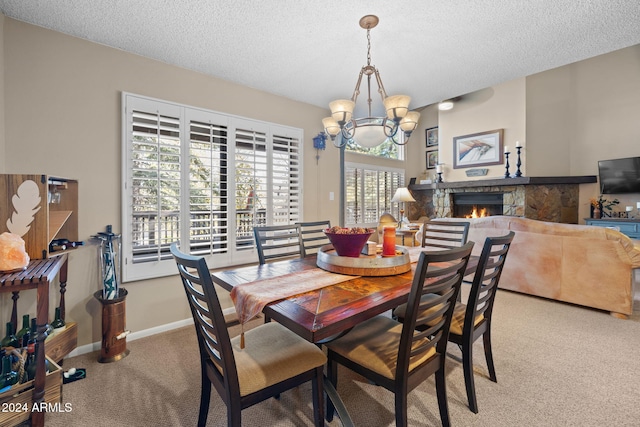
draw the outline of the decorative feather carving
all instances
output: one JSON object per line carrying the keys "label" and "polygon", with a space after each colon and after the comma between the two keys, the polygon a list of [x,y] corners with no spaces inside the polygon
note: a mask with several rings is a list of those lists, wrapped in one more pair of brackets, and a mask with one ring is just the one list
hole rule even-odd
{"label": "decorative feather carving", "polygon": [[41,209],[40,205],[41,199],[39,192],[38,186],[33,180],[26,180],[18,187],[17,194],[13,195],[12,200],[14,211],[10,219],[7,219],[6,225],[9,231],[21,237],[25,235],[30,230],[30,224],[33,222],[35,214]]}

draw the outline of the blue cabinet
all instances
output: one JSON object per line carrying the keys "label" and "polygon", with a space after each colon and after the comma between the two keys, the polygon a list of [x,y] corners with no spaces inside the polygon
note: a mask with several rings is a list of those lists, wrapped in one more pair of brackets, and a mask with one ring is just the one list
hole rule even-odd
{"label": "blue cabinet", "polygon": [[640,219],[607,218],[601,219],[586,218],[586,225],[589,225],[603,227],[616,229],[633,239],[640,239]]}

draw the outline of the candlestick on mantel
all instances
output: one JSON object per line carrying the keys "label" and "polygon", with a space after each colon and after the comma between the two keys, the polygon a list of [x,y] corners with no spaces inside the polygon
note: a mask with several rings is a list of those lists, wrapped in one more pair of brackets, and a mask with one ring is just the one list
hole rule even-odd
{"label": "candlestick on mantel", "polygon": [[517,170],[515,176],[517,177],[521,177],[522,175],[522,173],[520,169],[521,163],[521,148],[523,148],[519,145],[519,141],[516,142],[517,158],[517,164],[516,162]]}
{"label": "candlestick on mantel", "polygon": [[[509,167],[509,154],[511,154],[507,151],[506,150],[504,154],[505,158],[505,166],[506,170],[505,173],[504,178],[510,178]],[[506,146],[505,148],[507,148]]]}

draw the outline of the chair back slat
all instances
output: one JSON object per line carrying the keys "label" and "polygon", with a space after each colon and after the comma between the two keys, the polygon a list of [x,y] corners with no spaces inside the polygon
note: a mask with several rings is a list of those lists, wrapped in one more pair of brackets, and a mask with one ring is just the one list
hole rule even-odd
{"label": "chair back slat", "polygon": [[407,373],[412,359],[423,355],[434,347],[444,363],[444,358],[453,310],[463,277],[474,243],[470,242],[458,248],[434,252],[425,251],[420,254],[413,280],[404,318],[397,363],[397,376]]}
{"label": "chair back slat", "polygon": [[485,320],[490,319],[491,316],[500,278],[507,256],[512,241],[515,235],[514,231],[510,231],[507,235],[498,237],[487,237],[485,241],[471,287],[467,303],[464,328],[472,328],[478,316],[483,316]]}
{"label": "chair back slat", "polygon": [[235,361],[227,328],[222,310],[206,261],[201,257],[196,257],[182,253],[175,242],[169,247],[177,265],[178,269],[185,291],[194,322],[203,372],[205,371],[207,362],[210,361],[218,368],[220,385],[224,386],[224,381],[228,382],[230,390],[234,390],[239,394],[239,385]]}
{"label": "chair back slat", "polygon": [[433,220],[424,222],[422,229],[422,247],[432,247],[448,249],[453,248],[460,247],[467,243],[468,234],[470,225],[469,221],[444,221]]}
{"label": "chair back slat", "polygon": [[254,227],[254,236],[260,264],[264,264],[269,260],[275,260],[296,257],[300,258],[304,256],[304,249],[299,224],[289,224],[291,225],[267,226]]}
{"label": "chair back slat", "polygon": [[310,254],[317,253],[319,248],[330,243],[329,239],[324,232],[325,229],[331,228],[331,224],[329,220],[322,220],[324,221],[304,222],[295,223],[301,226],[301,234],[305,256]]}

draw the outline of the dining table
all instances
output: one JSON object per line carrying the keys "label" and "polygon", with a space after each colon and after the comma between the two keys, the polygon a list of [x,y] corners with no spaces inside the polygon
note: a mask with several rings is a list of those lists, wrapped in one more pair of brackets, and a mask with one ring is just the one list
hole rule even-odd
{"label": "dining table", "polygon": [[[309,341],[320,345],[345,333],[358,324],[407,302],[418,258],[421,252],[430,248],[406,248],[411,260],[411,269],[402,273],[385,276],[346,275],[324,270],[317,265],[317,254],[258,265],[245,266],[212,272],[212,281],[231,293],[241,324],[252,318],[260,311],[267,317],[281,324]],[[258,289],[262,284],[270,288],[284,289],[282,295],[274,296],[253,307],[253,312],[246,313],[246,302],[239,302],[235,292],[242,288],[245,293],[251,294],[252,287]],[[325,391],[333,403],[344,426],[353,425],[347,411],[331,383],[325,379]],[[472,275],[478,264],[478,256],[471,256],[465,274]]]}

